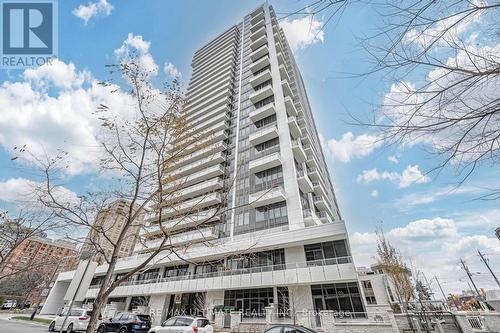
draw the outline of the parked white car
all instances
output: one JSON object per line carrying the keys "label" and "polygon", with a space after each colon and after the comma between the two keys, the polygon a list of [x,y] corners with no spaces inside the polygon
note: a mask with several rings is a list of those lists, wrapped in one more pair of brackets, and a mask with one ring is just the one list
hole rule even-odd
{"label": "parked white car", "polygon": [[149,330],[149,333],[213,333],[213,327],[209,323],[209,319],[201,317],[181,316],[177,316],[169,319],[164,322],[159,326],[154,327]]}
{"label": "parked white car", "polygon": [[[72,308],[64,324],[63,330],[69,333],[77,331],[85,331],[88,325],[92,311],[88,309],[78,308]],[[49,327],[49,331],[60,330],[63,323],[68,312],[68,309],[66,309],[50,323]]]}

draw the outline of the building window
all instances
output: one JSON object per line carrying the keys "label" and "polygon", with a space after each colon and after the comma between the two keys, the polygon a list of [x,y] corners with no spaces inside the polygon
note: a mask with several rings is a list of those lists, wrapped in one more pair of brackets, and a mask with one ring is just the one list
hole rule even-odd
{"label": "building window", "polygon": [[224,270],[224,266],[222,261],[211,261],[213,262],[208,262],[196,265],[195,272],[197,274],[207,274],[219,272]]}
{"label": "building window", "polygon": [[343,283],[319,285],[312,285],[311,290],[313,297],[314,306],[316,311],[327,310],[337,311],[334,314],[346,316],[359,317],[365,317],[364,309],[359,288],[357,282],[350,282],[348,283]]}
{"label": "building window", "polygon": [[284,253],[284,249],[279,249],[277,250],[267,251],[251,253],[238,256],[234,256],[227,259],[227,265],[228,269],[233,270],[252,268],[256,268],[267,267],[272,270],[284,269],[285,259]]}
{"label": "building window", "polygon": [[367,304],[374,305],[376,305],[377,304],[375,296],[367,296],[365,297],[366,299]]}
{"label": "building window", "polygon": [[250,318],[257,317],[265,317],[265,308],[274,301],[273,294],[273,288],[261,288],[259,289],[229,290],[224,291],[224,306],[233,308],[236,310],[242,311],[244,317]]}
{"label": "building window", "polygon": [[147,280],[156,279],[159,275],[159,268],[155,268],[157,269],[151,269],[137,275],[137,281],[143,281]]}
{"label": "building window", "polygon": [[278,166],[273,168],[262,171],[255,174],[255,192],[268,189],[274,186],[278,185],[283,184],[283,179],[282,166]]}
{"label": "building window", "polygon": [[331,263],[339,263],[339,264],[351,262],[350,255],[347,247],[346,240],[336,240],[338,241],[333,241],[313,244],[304,246],[306,258],[310,265],[314,265],[316,263],[322,265],[324,261],[329,262],[329,259],[334,259]]}
{"label": "building window", "polygon": [[178,266],[166,267],[164,274],[164,278],[175,277],[179,276],[183,276],[188,275],[189,272],[188,271],[189,265],[182,265]]}

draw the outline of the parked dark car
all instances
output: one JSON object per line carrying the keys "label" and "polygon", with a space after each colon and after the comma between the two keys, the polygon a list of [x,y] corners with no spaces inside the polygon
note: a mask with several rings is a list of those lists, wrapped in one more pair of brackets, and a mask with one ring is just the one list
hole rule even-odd
{"label": "parked dark car", "polygon": [[284,324],[282,325],[276,325],[266,330],[264,333],[316,333],[315,331],[309,328],[307,328],[303,326],[289,325]]}
{"label": "parked dark car", "polygon": [[151,319],[149,315],[131,313],[129,312],[123,312],[117,314],[112,318],[102,321],[98,327],[97,332],[100,333],[108,332],[131,333],[144,333],[148,332],[151,327]]}

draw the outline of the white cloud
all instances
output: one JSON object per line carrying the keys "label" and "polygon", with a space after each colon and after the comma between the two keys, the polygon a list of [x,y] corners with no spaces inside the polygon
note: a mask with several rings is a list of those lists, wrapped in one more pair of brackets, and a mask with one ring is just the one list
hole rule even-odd
{"label": "white cloud", "polygon": [[[11,202],[20,202],[36,204],[38,198],[36,193],[40,187],[45,184],[23,178],[12,178],[5,181],[0,181],[0,201]],[[62,186],[56,186],[53,190],[55,197],[62,202],[76,203],[79,201],[77,194]]]}
{"label": "white cloud", "polygon": [[345,163],[350,161],[351,159],[356,158],[364,157],[372,153],[377,148],[381,146],[383,142],[378,136],[368,134],[364,134],[354,137],[353,132],[346,132],[340,140],[331,139],[326,142],[326,147],[334,160],[338,160]]}
{"label": "white cloud", "polygon": [[[447,158],[453,151],[455,155],[451,162],[464,164],[477,158],[487,160],[491,159],[491,152],[500,149],[500,145],[495,137],[498,132],[499,122],[498,118],[484,118],[470,117],[470,110],[487,113],[486,106],[495,104],[500,97],[500,77],[494,76],[476,81],[470,79],[468,71],[475,72],[490,72],[497,66],[494,60],[500,52],[500,43],[493,46],[476,47],[475,45],[468,45],[465,50],[459,49],[454,57],[443,60],[443,66],[428,72],[424,84],[419,84],[403,81],[392,85],[390,91],[385,95],[382,116],[382,123],[393,125],[394,132],[390,132],[389,136],[402,128],[419,128],[423,129],[406,135],[403,144],[409,146],[419,143],[424,143],[430,146],[434,152],[444,154]],[[443,119],[461,119],[450,126],[443,125]],[[461,70],[452,70],[457,67]]]}
{"label": "white cloud", "polygon": [[122,44],[119,48],[114,51],[116,58],[121,62],[126,62],[132,58],[137,58],[139,66],[144,70],[150,74],[148,75],[155,76],[158,74],[158,66],[155,62],[154,59],[150,53],[150,48],[151,44],[149,41],[145,41],[142,36],[129,33],[126,40],[124,40]]}
{"label": "white cloud", "polygon": [[67,173],[74,174],[96,171],[101,151],[101,147],[98,138],[101,129],[100,122],[94,114],[99,104],[106,104],[111,110],[125,114],[133,103],[130,96],[119,91],[112,93],[110,92],[118,87],[102,87],[87,71],[78,71],[72,63],[68,64],[55,59],[51,65],[45,65],[35,69],[26,70],[23,75],[23,80],[16,82],[5,81],[0,87],[0,109],[2,113],[0,120],[0,144],[10,153],[15,154],[14,147],[26,145],[26,149],[37,156],[56,156],[60,150],[68,152],[69,164]]}
{"label": "white cloud", "polygon": [[283,20],[280,24],[287,38],[289,44],[293,52],[308,47],[308,46],[319,42],[324,44],[324,31],[322,30],[323,22],[315,19],[313,15],[298,19],[288,20]]}
{"label": "white cloud", "polygon": [[393,162],[391,163],[398,164],[399,162],[399,161],[397,157],[393,155],[392,155],[388,157],[388,161]]}
{"label": "white cloud", "polygon": [[109,16],[113,10],[113,6],[105,0],[99,0],[96,2],[90,2],[86,5],[81,5],[72,11],[73,15],[83,20],[85,25],[94,17],[98,15]]}
{"label": "white cloud", "polygon": [[[459,223],[454,219],[435,217],[436,218],[423,219],[412,221],[405,225],[386,230],[384,234],[389,241],[404,255],[407,262],[411,267],[422,271],[428,276],[437,275],[441,280],[445,293],[454,292],[460,292],[464,287],[464,282],[460,280],[466,276],[458,263],[459,258],[465,258],[469,267],[475,271],[485,271],[484,267],[476,256],[471,254],[477,253],[477,248],[496,255],[500,255],[500,247],[498,247],[498,240],[494,237],[475,233],[469,234],[462,231]],[[373,232],[356,232],[351,235],[350,240],[356,266],[368,266],[376,262],[377,235]],[[480,286],[487,288],[496,287],[493,281],[485,280]],[[491,262],[494,266],[494,270],[500,269],[500,264],[496,260]],[[431,285],[435,292],[439,292],[437,285]],[[470,216],[470,222],[474,224],[474,217]]]}
{"label": "white cloud", "polygon": [[165,62],[164,67],[164,72],[170,77],[175,78],[179,78],[182,76],[180,71],[177,69],[175,65],[169,62]]}
{"label": "white cloud", "polygon": [[370,194],[372,197],[378,197],[379,194],[377,190],[372,190]]}
{"label": "white cloud", "polygon": [[403,196],[395,201],[395,206],[398,207],[407,209],[411,208],[415,206],[422,205],[434,202],[448,197],[466,194],[481,195],[479,194],[484,193],[485,190],[476,186],[469,186],[463,185],[458,187],[456,186],[448,186],[441,188],[435,189],[428,191],[407,194]]}
{"label": "white cloud", "polygon": [[387,171],[379,172],[376,168],[368,170],[364,170],[361,175],[357,176],[357,182],[360,183],[367,184],[375,181],[388,180],[397,184],[400,188],[404,188],[408,187],[413,184],[420,184],[429,182],[430,178],[426,175],[422,174],[420,170],[418,165],[409,165],[401,174],[397,172],[389,172]]}

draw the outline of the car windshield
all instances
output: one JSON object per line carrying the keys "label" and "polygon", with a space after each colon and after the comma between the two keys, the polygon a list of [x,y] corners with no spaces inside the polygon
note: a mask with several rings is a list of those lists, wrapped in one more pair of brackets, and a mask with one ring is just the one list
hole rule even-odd
{"label": "car windshield", "polygon": [[150,320],[150,316],[148,315],[137,315],[138,319],[141,321],[148,321]]}

